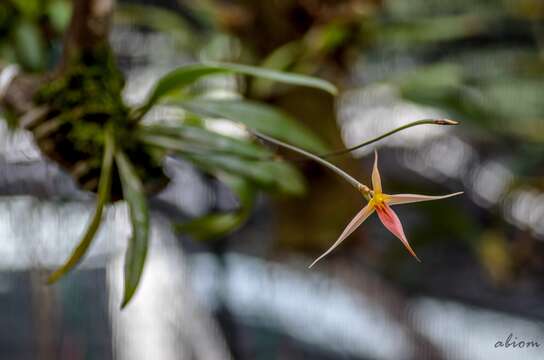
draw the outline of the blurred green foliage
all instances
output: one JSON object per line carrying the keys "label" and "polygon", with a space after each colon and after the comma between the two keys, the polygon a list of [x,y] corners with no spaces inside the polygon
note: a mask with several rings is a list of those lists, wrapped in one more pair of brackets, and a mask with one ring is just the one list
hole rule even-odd
{"label": "blurred green foliage", "polygon": [[381,21],[376,21],[372,30],[365,29],[374,37],[373,45],[369,50],[396,57],[405,56],[412,58],[414,65],[383,79],[398,85],[403,96],[415,102],[434,106],[447,110],[459,119],[470,123],[500,137],[515,137],[519,140],[542,141],[544,134],[544,106],[540,100],[544,91],[544,66],[542,42],[543,37],[542,24],[544,17],[544,4],[535,0],[513,1],[502,0],[445,2],[441,1],[412,1],[409,6],[404,1],[390,0],[385,3],[384,15]]}
{"label": "blurred green foliage", "polygon": [[18,63],[27,71],[37,72],[46,70],[55,60],[58,55],[59,41],[68,24],[71,14],[71,2],[67,0],[5,0],[0,3],[0,61]]}

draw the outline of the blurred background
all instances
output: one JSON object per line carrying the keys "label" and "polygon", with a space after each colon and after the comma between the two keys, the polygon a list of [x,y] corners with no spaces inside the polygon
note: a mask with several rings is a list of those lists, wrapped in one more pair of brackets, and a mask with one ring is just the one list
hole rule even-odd
{"label": "blurred background", "polygon": [[[221,209],[237,208],[237,199],[222,184],[183,162],[169,158],[164,165],[171,184],[152,199],[152,243],[141,286],[132,304],[120,312],[123,255],[130,228],[126,209],[117,203],[108,209],[105,223],[83,265],[55,286],[44,286],[43,276],[63,262],[75,245],[94,207],[93,196],[79,189],[65,172],[42,155],[27,132],[8,130],[8,121],[0,122],[0,359],[409,359],[544,359],[544,22],[544,2],[537,0],[285,0],[263,1],[239,0],[118,0],[110,41],[126,79],[124,98],[129,105],[141,102],[159,76],[178,66],[204,60],[240,62],[323,77],[341,88],[338,98],[315,90],[276,86],[261,80],[246,84],[225,76],[200,85],[218,93],[237,93],[278,106],[315,131],[333,150],[352,146],[416,119],[448,117],[463,122],[457,127],[421,126],[409,130],[332,161],[369,184],[374,148],[379,150],[384,191],[438,195],[464,190],[461,197],[397,208],[407,235],[423,263],[417,263],[373,216],[329,257],[309,271],[307,265],[331,245],[364,202],[353,189],[327,170],[282,151],[281,155],[294,161],[307,178],[307,194],[297,198],[260,195],[249,220],[237,231],[217,240],[199,241],[171,230],[175,224]],[[61,40],[71,15],[70,0],[5,0],[0,3],[0,59],[36,73],[50,68],[62,53]],[[505,342],[511,333],[511,341],[540,342],[540,347],[496,347],[498,341]],[[223,132],[233,131],[227,122],[214,123]],[[167,116],[170,110],[166,106],[154,116]]]}

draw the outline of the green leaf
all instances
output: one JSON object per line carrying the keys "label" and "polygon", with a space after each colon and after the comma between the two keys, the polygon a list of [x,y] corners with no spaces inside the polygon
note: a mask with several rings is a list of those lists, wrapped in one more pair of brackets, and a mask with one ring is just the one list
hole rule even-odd
{"label": "green leaf", "polygon": [[[292,41],[277,48],[268,55],[262,62],[260,66],[264,68],[282,71],[286,71],[289,67],[293,65],[300,56],[303,50],[303,43],[300,41]],[[252,93],[256,95],[259,98],[269,97],[272,93],[273,89],[273,81],[261,78],[257,78],[252,84]]]}
{"label": "green leaf", "polygon": [[[465,14],[427,17],[418,19],[403,21],[396,21],[392,23],[377,25],[376,32],[376,42],[382,44],[394,44],[395,47],[403,49],[405,48],[412,49],[417,45],[429,45],[435,42],[443,42],[472,37],[485,32],[494,25],[498,18],[496,15],[473,12],[469,14]],[[467,24],[474,24],[468,27]]]}
{"label": "green leaf", "polygon": [[218,238],[224,236],[238,228],[243,221],[239,212],[229,212],[225,213],[216,213],[200,217],[185,223],[175,225],[174,228],[177,233],[184,234],[188,234],[200,241],[205,241]]}
{"label": "green leaf", "polygon": [[53,283],[60,279],[63,275],[74,268],[80,261],[89,247],[97,232],[101,223],[103,210],[107,202],[110,195],[112,178],[112,169],[114,153],[114,140],[111,131],[106,131],[106,137],[105,146],[101,173],[99,182],[97,203],[95,211],[90,223],[87,228],[81,241],[65,264],[48,277],[48,284]]}
{"label": "green leaf", "polygon": [[289,163],[279,160],[271,161],[261,162],[260,167],[265,170],[270,172],[275,178],[276,191],[287,194],[299,196],[305,194],[305,180],[297,169]]}
{"label": "green leaf", "polygon": [[199,154],[191,153],[193,154],[181,153],[179,155],[188,160],[203,170],[212,174],[222,171],[249,179],[262,187],[270,189],[274,187],[275,181],[274,176],[261,166],[259,161],[255,161],[233,156],[222,154],[205,153]]}
{"label": "green leaf", "polygon": [[319,79],[302,75],[283,72],[244,65],[221,63],[210,63],[206,64],[195,64],[186,66],[173,70],[160,79],[142,109],[144,113],[159,100],[164,97],[189,85],[206,76],[217,74],[241,74],[259,77],[290,84],[318,88],[326,91],[334,95],[337,93],[337,89],[329,82]]}
{"label": "green leaf", "polygon": [[399,84],[402,95],[411,95],[412,97],[432,100],[439,99],[449,92],[462,86],[463,82],[463,70],[459,65],[446,63],[439,63],[439,64],[422,67],[410,72],[403,74],[395,81]]}
{"label": "green leaf", "polygon": [[286,113],[267,105],[246,100],[220,100],[197,98],[198,99],[187,100],[177,104],[188,110],[202,116],[225,118],[233,121],[242,123],[251,128],[305,149],[320,154],[325,153],[329,151],[328,147],[315,135],[308,129],[300,124],[292,117]]}
{"label": "green leaf", "polygon": [[185,153],[180,155],[203,170],[213,174],[222,171],[233,175],[240,176],[252,181],[253,183],[266,190],[295,195],[300,195],[304,193],[305,189],[305,184],[303,179],[298,170],[288,163],[280,160],[258,160],[246,159],[234,156],[210,154],[189,154]]}
{"label": "green leaf", "polygon": [[242,139],[238,139],[216,133],[196,126],[178,125],[154,125],[152,126],[141,126],[140,140],[148,144],[157,146],[174,151],[195,151],[200,152],[204,151],[228,154],[257,159],[260,158],[270,158],[273,154],[264,147]]}
{"label": "green leaf", "polygon": [[222,213],[215,213],[198,218],[182,224],[176,224],[175,228],[177,232],[189,234],[199,240],[208,240],[224,236],[236,230],[246,221],[250,214],[256,194],[255,188],[250,182],[243,178],[226,174],[222,174],[218,177],[222,182],[226,183],[235,195],[237,195],[240,203],[238,210]]}
{"label": "green leaf", "polygon": [[50,21],[54,29],[58,33],[62,33],[67,27],[69,23],[72,13],[72,8],[69,2],[62,0],[55,0],[50,2],[46,10]]}
{"label": "green leaf", "polygon": [[132,228],[132,235],[128,245],[125,257],[124,278],[124,294],[121,308],[123,308],[129,303],[138,287],[143,270],[148,250],[150,220],[148,208],[142,184],[128,158],[119,150],[115,156],[117,166],[123,190],[123,195],[128,204]]}
{"label": "green leaf", "polygon": [[199,64],[195,64],[186,66],[173,70],[160,79],[155,86],[146,103],[142,108],[144,113],[162,98],[187,86],[192,84],[203,77],[215,74],[225,73],[225,70],[215,67],[210,67]]}
{"label": "green leaf", "polygon": [[253,186],[245,179],[240,177],[223,174],[219,176],[219,180],[226,184],[238,197],[240,202],[240,210],[249,211],[248,207],[249,207],[253,204],[256,192]]}
{"label": "green leaf", "polygon": [[27,68],[33,71],[43,70],[45,67],[46,58],[44,41],[41,33],[36,24],[24,21],[17,24],[14,32],[16,52],[20,62]]}
{"label": "green leaf", "polygon": [[208,66],[216,66],[230,72],[268,79],[283,83],[320,89],[334,95],[338,93],[337,88],[330,82],[317,78],[309,76],[263,68],[239,64],[223,63],[208,63]]}

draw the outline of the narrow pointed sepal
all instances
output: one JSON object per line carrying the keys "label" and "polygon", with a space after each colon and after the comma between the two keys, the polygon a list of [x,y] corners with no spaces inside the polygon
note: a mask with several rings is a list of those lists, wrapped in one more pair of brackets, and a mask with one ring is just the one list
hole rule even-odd
{"label": "narrow pointed sepal", "polygon": [[312,268],[315,264],[328,255],[337,247],[363,223],[374,211],[374,207],[369,203],[360,211],[356,215],[347,226],[342,233],[336,242],[324,253],[315,260],[308,268]]}
{"label": "narrow pointed sepal", "polygon": [[463,192],[458,192],[454,193],[440,196],[434,196],[414,194],[402,194],[388,195],[386,200],[389,205],[396,205],[412,203],[419,202],[437,200],[443,199],[463,194]]}
{"label": "narrow pointed sepal", "polygon": [[400,239],[403,244],[413,257],[419,262],[421,261],[416,254],[409,243],[405,235],[402,224],[400,220],[394,211],[386,204],[382,202],[382,205],[376,209],[378,216],[385,227],[398,238]]}
{"label": "narrow pointed sepal", "polygon": [[372,185],[374,192],[378,194],[382,193],[382,190],[381,179],[378,167],[378,154],[376,150],[374,151],[375,155],[375,159],[371,178],[372,182]]}

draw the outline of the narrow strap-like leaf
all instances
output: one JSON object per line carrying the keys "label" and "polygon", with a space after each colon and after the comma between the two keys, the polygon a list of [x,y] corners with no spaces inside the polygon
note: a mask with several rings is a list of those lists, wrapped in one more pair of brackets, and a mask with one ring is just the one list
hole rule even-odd
{"label": "narrow strap-like leaf", "polygon": [[141,114],[144,113],[163,97],[187,86],[206,76],[217,74],[224,74],[235,73],[253,76],[290,84],[311,87],[321,89],[335,95],[338,91],[334,85],[324,80],[308,76],[243,65],[224,63],[208,63],[206,64],[194,64],[181,67],[169,72],[158,81],[147,101],[142,108]]}
{"label": "narrow strap-like leaf", "polygon": [[297,169],[287,162],[279,160],[269,161],[259,161],[226,155],[204,154],[200,155],[196,154],[178,153],[179,156],[205,171],[213,174],[219,171],[234,175],[243,177],[251,181],[260,188],[281,193],[293,195],[302,195],[305,191],[305,184],[304,179]]}
{"label": "narrow strap-like leaf", "polygon": [[143,112],[145,112],[163,97],[171,93],[176,90],[179,90],[187,86],[192,84],[203,77],[215,74],[225,73],[225,70],[217,67],[212,67],[199,64],[195,64],[178,68],[168,73],[160,79],[158,81],[155,86],[146,103],[143,107]]}
{"label": "narrow strap-like leaf", "polygon": [[309,87],[323,90],[333,95],[336,95],[338,91],[334,85],[327,81],[314,77],[299,74],[280,71],[259,67],[255,67],[246,65],[229,63],[216,63],[208,62],[207,66],[216,66],[230,72],[248,75],[284,83]]}
{"label": "narrow strap-like leaf", "polygon": [[147,203],[141,182],[128,158],[119,150],[115,155],[116,162],[123,189],[123,195],[128,204],[132,228],[132,235],[129,242],[125,257],[124,280],[124,293],[121,308],[124,308],[132,298],[139,284],[148,250],[149,234],[149,228],[150,224],[148,207]]}
{"label": "narrow strap-like leaf", "polygon": [[114,144],[113,135],[109,129],[106,132],[105,145],[98,191],[98,196],[96,208],[93,216],[79,244],[64,265],[54,272],[48,279],[48,283],[54,283],[79,263],[89,247],[97,232],[101,223],[103,210],[109,198],[111,189],[112,168],[114,153]]}
{"label": "narrow strap-like leaf", "polygon": [[142,126],[139,135],[140,139],[145,143],[162,147],[174,151],[200,152],[207,151],[236,155],[248,158],[263,159],[271,157],[272,153],[265,147],[245,139],[239,139],[219,134],[215,132],[203,128],[181,124],[174,125],[162,125]]}
{"label": "narrow strap-like leaf", "polygon": [[239,122],[250,128],[264,133],[278,139],[300,147],[306,150],[319,154],[329,152],[328,148],[319,137],[288,114],[273,107],[257,102],[245,100],[196,98],[176,103],[185,109],[202,116],[225,118],[232,121]]}

